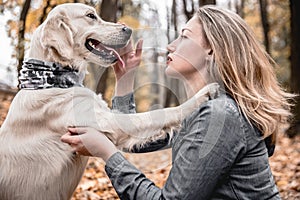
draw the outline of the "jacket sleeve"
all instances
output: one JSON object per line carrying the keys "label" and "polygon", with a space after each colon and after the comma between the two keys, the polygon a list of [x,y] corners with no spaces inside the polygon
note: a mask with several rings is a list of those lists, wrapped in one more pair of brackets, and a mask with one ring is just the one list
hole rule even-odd
{"label": "jacket sleeve", "polygon": [[129,93],[129,94],[122,96],[117,96],[113,97],[112,102],[112,108],[113,110],[117,110],[122,113],[127,114],[132,113],[136,113],[136,107],[133,93]]}

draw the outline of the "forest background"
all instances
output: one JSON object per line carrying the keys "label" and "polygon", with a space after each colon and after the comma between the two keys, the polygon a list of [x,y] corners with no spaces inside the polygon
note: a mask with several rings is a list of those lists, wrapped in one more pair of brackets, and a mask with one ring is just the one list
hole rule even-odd
{"label": "forest background", "polygon": [[[164,74],[166,59],[166,45],[177,37],[184,23],[191,18],[199,6],[207,4],[215,4],[235,11],[250,25],[266,50],[278,64],[275,70],[280,83],[290,92],[299,93],[300,81],[300,38],[300,1],[294,0],[159,0],[76,0],[0,0],[0,31],[7,35],[0,40],[1,57],[5,56],[7,63],[0,63],[0,117],[0,125],[4,119],[11,100],[18,90],[18,84],[17,77],[24,58],[30,45],[30,40],[34,31],[46,18],[50,10],[59,4],[78,2],[93,6],[104,20],[114,22],[120,21],[125,23],[133,29],[133,40],[137,41],[140,37],[144,39],[143,53],[143,60],[137,74],[135,84],[135,95],[138,113],[164,107],[174,106],[186,100],[185,90],[181,82],[174,79],[167,78]],[[296,98],[293,110],[295,116],[286,134],[280,137],[278,154],[271,158],[271,166],[278,186],[284,199],[299,199],[300,185],[300,151],[299,146],[300,120],[300,113],[299,98]],[[117,197],[103,171],[103,161],[95,159],[91,159],[82,181],[74,195],[73,199],[116,199]],[[171,167],[169,150],[155,154],[148,155],[146,161],[140,156],[125,155],[138,166],[160,186],[162,186],[167,176],[168,171]],[[114,92],[114,86],[115,82],[112,68],[105,69],[90,63],[88,67],[89,73],[84,82],[86,86],[97,93],[101,92],[109,105]],[[9,45],[10,51],[6,48],[5,43]]]}

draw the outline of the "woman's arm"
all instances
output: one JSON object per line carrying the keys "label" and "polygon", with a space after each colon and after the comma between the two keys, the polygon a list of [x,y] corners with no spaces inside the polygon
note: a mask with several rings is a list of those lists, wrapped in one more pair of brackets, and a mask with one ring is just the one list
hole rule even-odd
{"label": "woman's arm", "polygon": [[116,79],[115,90],[115,95],[112,100],[112,109],[126,114],[131,113],[136,113],[136,109],[133,92],[135,73],[136,69],[139,65],[141,61],[142,52],[143,40],[139,40],[136,45],[135,50],[133,48],[132,41],[130,40],[129,44],[122,48],[118,50],[118,52],[123,62],[119,61],[113,66],[114,71]]}
{"label": "woman's arm", "polygon": [[136,45],[135,50],[133,48],[131,40],[130,40],[129,44],[123,48],[119,49],[118,52],[120,56],[123,61],[118,61],[113,67],[116,79],[115,91],[115,95],[112,100],[112,109],[126,114],[131,113],[135,113],[135,104],[133,94],[134,80],[136,68],[138,67],[141,61],[142,50],[143,40],[139,40]]}
{"label": "woman's arm", "polygon": [[127,46],[118,50],[118,52],[123,62],[119,61],[113,66],[114,71],[116,79],[115,94],[115,96],[123,96],[125,95],[133,92],[134,80],[136,68],[140,65],[142,53],[143,40],[139,40],[136,45],[135,49],[134,50],[131,39]]}

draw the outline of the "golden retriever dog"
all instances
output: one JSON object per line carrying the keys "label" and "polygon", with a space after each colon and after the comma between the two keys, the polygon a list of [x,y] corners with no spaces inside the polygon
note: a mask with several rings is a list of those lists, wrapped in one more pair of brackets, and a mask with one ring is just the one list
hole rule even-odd
{"label": "golden retriever dog", "polygon": [[86,126],[93,127],[104,133],[121,149],[129,149],[135,144],[140,144],[161,137],[164,131],[178,126],[184,118],[203,102],[208,100],[208,95],[214,95],[218,89],[217,84],[211,84],[207,86],[192,98],[179,106],[134,114],[124,114],[111,111],[103,99],[90,90],[81,86],[87,62],[92,62],[100,66],[107,67],[117,62],[120,57],[115,49],[123,47],[127,44],[131,36],[131,30],[123,25],[103,21],[96,13],[95,9],[83,4],[64,4],[56,7],[50,12],[47,18],[36,30],[33,36],[29,52],[29,58],[24,63],[20,78],[21,89],[14,98],[6,119],[1,128],[0,137],[0,200],[65,200],[70,199],[83,174],[88,158],[74,154],[70,146],[61,142],[60,137],[67,132],[67,126]]}

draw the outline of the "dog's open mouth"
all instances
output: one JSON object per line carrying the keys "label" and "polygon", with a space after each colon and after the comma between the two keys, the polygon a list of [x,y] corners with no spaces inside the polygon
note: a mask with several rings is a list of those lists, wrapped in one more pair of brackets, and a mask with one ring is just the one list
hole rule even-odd
{"label": "dog's open mouth", "polygon": [[114,48],[114,47],[102,44],[100,41],[94,39],[88,38],[85,43],[85,45],[88,50],[94,54],[103,58],[107,61],[113,63],[117,62],[118,61],[122,62],[123,65],[123,61],[120,56]]}

